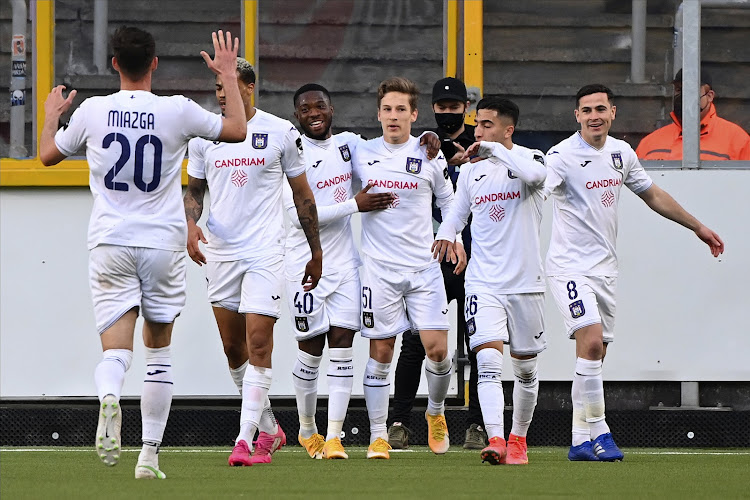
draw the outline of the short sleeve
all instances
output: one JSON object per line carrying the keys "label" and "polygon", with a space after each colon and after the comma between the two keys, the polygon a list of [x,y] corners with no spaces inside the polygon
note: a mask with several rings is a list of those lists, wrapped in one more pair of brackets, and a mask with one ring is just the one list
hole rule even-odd
{"label": "short sleeve", "polygon": [[625,185],[635,194],[640,194],[649,188],[654,183],[639,161],[634,151],[629,151],[629,158],[631,166],[624,181]]}
{"label": "short sleeve", "polygon": [[86,125],[85,121],[87,105],[85,100],[74,112],[67,124],[58,130],[55,136],[55,143],[58,150],[65,156],[72,156],[84,146],[86,142]]}
{"label": "short sleeve", "polygon": [[221,115],[210,112],[206,110],[192,100],[183,96],[174,96],[181,101],[182,107],[181,119],[184,134],[189,138],[194,137],[201,137],[212,141],[218,139],[221,133],[223,124]]}
{"label": "short sleeve", "polygon": [[297,177],[305,172],[305,168],[303,152],[302,139],[297,129],[290,124],[290,128],[286,133],[283,140],[281,158],[281,163],[282,169],[289,178]]}
{"label": "short sleeve", "polygon": [[189,176],[200,179],[206,179],[205,156],[205,140],[198,138],[194,138],[189,141],[188,148],[188,160],[187,171]]}

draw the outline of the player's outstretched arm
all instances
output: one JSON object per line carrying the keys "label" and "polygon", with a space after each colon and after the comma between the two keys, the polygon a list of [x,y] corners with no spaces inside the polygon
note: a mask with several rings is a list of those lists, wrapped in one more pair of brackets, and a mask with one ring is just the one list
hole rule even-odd
{"label": "player's outstretched arm", "polygon": [[45,166],[55,165],[67,157],[60,152],[55,143],[55,136],[60,118],[65,112],[69,110],[77,93],[77,90],[72,90],[66,99],[62,94],[66,87],[63,85],[58,85],[52,89],[44,104],[45,114],[45,119],[40,140],[40,159]]}
{"label": "player's outstretched arm", "polygon": [[367,193],[373,186],[372,184],[368,184],[358,192],[353,198],[356,202],[357,206],[359,212],[368,212],[378,210],[382,210],[388,208],[393,201],[394,197],[393,193],[389,192],[383,193]]}
{"label": "player's outstretched arm", "polygon": [[207,180],[188,176],[188,183],[185,195],[183,200],[188,229],[188,233],[187,248],[190,258],[199,265],[206,264],[206,259],[200,248],[199,242],[208,243],[201,229],[197,224],[202,214],[203,210],[204,197],[207,185]]}
{"label": "player's outstretched arm", "polygon": [[234,44],[232,40],[231,33],[227,30],[226,35],[221,31],[211,33],[215,56],[213,60],[204,50],[200,53],[209,68],[221,78],[226,97],[226,104],[225,113],[222,119],[222,130],[217,140],[225,142],[241,142],[245,140],[247,131],[247,120],[243,103],[240,93],[237,80],[237,57],[239,45],[239,39],[234,37]]}
{"label": "player's outstretched arm", "polygon": [[704,225],[688,212],[668,193],[655,184],[652,184],[649,188],[638,194],[650,208],[661,215],[695,232],[698,237],[708,245],[713,256],[717,257],[724,252],[724,244],[720,237],[713,231]]}
{"label": "player's outstretched arm", "polygon": [[287,178],[292,191],[294,202],[300,224],[306,236],[311,252],[311,259],[306,265],[302,283],[305,291],[309,291],[316,287],[322,275],[322,249],[320,241],[318,217],[314,196],[303,172],[300,176]]}

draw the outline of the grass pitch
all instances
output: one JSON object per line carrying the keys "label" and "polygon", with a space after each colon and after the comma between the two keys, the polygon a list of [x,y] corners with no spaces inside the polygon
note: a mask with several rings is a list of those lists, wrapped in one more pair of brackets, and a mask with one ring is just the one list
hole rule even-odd
{"label": "grass pitch", "polygon": [[169,476],[167,480],[135,480],[133,475],[138,450],[125,450],[118,466],[110,468],[103,465],[92,449],[68,448],[7,448],[0,450],[0,495],[3,499],[48,498],[164,499],[179,498],[376,498],[390,500],[397,498],[422,498],[439,499],[495,497],[672,498],[750,498],[747,475],[750,470],[750,450],[685,450],[625,449],[625,461],[618,463],[568,463],[565,448],[531,448],[529,466],[492,466],[480,463],[479,452],[453,448],[445,456],[435,456],[425,447],[392,454],[390,460],[366,460],[364,448],[347,448],[350,460],[328,461],[310,459],[301,448],[289,446],[276,453],[272,464],[232,468],[226,464],[230,449],[202,448],[164,448],[160,454],[160,467]]}

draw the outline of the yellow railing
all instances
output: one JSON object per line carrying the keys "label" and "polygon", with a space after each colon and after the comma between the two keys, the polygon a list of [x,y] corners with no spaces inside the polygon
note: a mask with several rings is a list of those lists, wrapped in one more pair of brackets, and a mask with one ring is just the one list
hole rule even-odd
{"label": "yellow railing", "polygon": [[[33,38],[35,42],[33,50],[33,100],[35,104],[35,149],[31,158],[22,159],[0,158],[0,186],[88,186],[89,169],[85,159],[67,159],[54,166],[46,167],[40,162],[38,152],[39,140],[44,120],[44,102],[55,81],[54,67],[55,41],[55,0],[31,0],[33,19]],[[482,0],[446,0],[447,17],[447,34],[444,69],[446,76],[456,76],[463,79],[468,87],[483,88],[482,55]],[[245,58],[258,69],[258,0],[242,0],[243,43],[242,50]],[[458,36],[463,33],[463,52],[459,58]],[[183,183],[187,182],[186,164],[185,160],[182,177]]]}

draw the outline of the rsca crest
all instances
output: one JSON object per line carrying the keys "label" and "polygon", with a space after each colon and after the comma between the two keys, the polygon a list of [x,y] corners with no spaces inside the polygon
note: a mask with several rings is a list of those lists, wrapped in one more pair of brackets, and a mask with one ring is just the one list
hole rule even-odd
{"label": "rsca crest", "polygon": [[419,174],[421,171],[422,159],[407,157],[406,164],[406,172],[413,174]]}
{"label": "rsca crest", "polygon": [[611,154],[612,160],[613,160],[613,164],[615,169],[622,170],[623,168],[623,162],[621,152],[618,151]]}
{"label": "rsca crest", "polygon": [[339,147],[339,150],[343,161],[348,163],[351,159],[350,151],[348,145],[344,145]]}
{"label": "rsca crest", "polygon": [[260,133],[253,133],[251,140],[253,149],[265,149],[267,146],[268,134]]}

